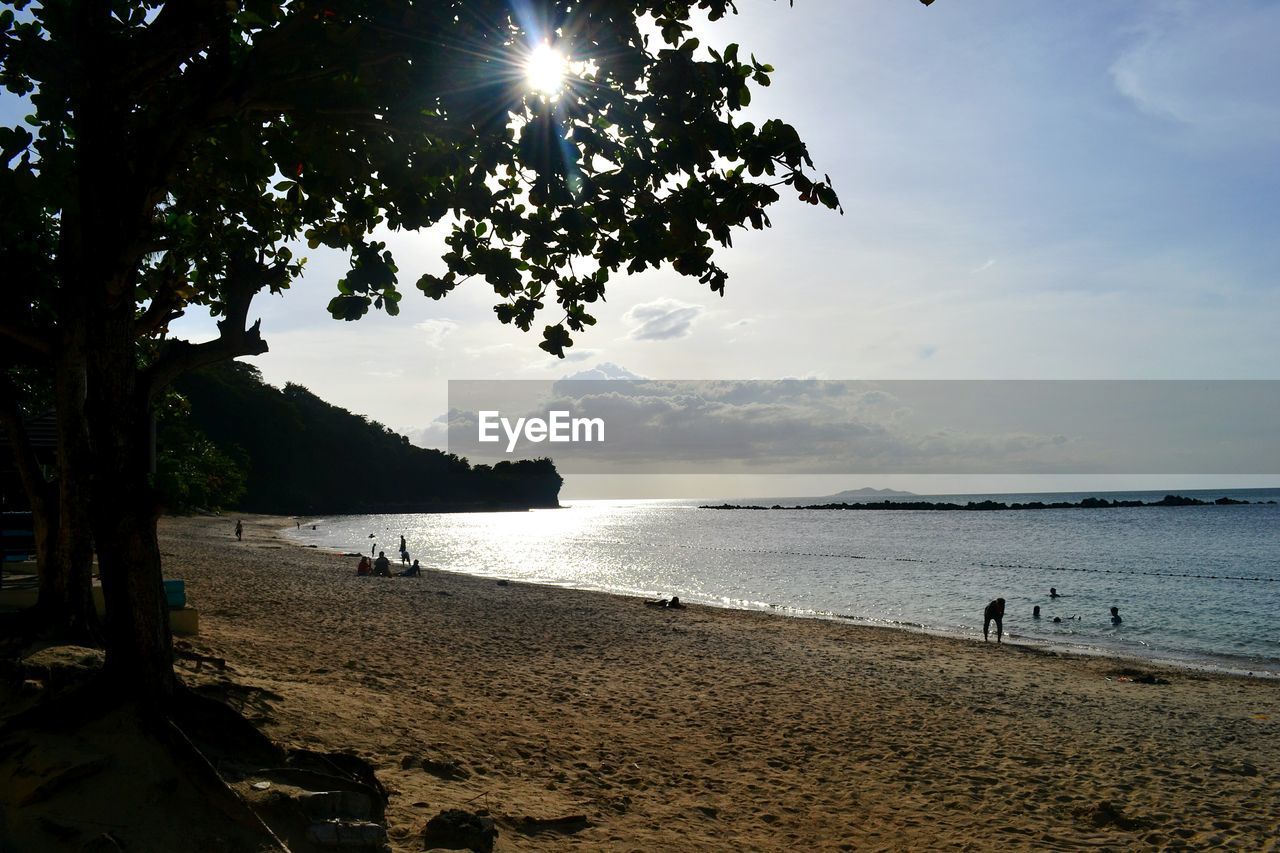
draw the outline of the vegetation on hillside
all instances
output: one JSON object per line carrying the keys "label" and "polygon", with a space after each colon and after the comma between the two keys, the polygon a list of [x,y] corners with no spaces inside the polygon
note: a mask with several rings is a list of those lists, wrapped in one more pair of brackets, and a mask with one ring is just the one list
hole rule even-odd
{"label": "vegetation on hillside", "polygon": [[[557,507],[557,498],[562,479],[549,459],[472,466],[466,460],[444,452],[416,447],[407,438],[378,423],[325,402],[301,385],[288,384],[281,390],[264,383],[258,370],[245,363],[229,362],[189,374],[176,384],[191,408],[191,427],[227,456],[240,459],[244,477],[243,495],[228,502],[243,511],[292,514],[321,513],[396,512],[490,508]],[[161,458],[171,450],[161,446]]]}

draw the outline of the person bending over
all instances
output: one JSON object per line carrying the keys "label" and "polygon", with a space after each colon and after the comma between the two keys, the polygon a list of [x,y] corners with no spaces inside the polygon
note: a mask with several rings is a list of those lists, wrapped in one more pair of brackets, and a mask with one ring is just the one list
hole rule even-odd
{"label": "person bending over", "polygon": [[1001,643],[1002,639],[1002,622],[1005,609],[1005,600],[1002,598],[997,598],[988,604],[984,611],[984,643],[988,640],[989,629],[991,622],[995,622],[997,637],[997,643]]}

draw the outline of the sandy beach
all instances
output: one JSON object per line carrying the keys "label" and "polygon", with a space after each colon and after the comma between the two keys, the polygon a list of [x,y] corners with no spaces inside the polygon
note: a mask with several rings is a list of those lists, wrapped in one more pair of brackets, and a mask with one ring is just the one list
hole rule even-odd
{"label": "sandy beach", "polygon": [[[228,659],[233,679],[247,688],[245,708],[273,739],[313,748],[350,749],[371,761],[392,793],[387,821],[396,850],[422,849],[417,835],[426,819],[447,807],[486,808],[500,820],[499,849],[808,849],[1211,846],[1267,847],[1280,835],[1280,684],[963,641],[910,633],[715,609],[654,610],[631,598],[483,580],[429,569],[422,579],[355,578],[353,559],[295,546],[278,533],[288,519],[247,518],[245,542],[235,543],[227,519],[167,519],[160,528],[169,574],[183,577],[203,619],[195,650]],[[524,816],[545,819],[584,814],[591,825],[572,834],[523,834],[513,829]],[[1141,683],[1142,672],[1156,674],[1168,684]]]}
{"label": "sandy beach", "polygon": [[[420,850],[423,823],[444,808],[485,809],[499,821],[498,850],[780,850],[1217,847],[1275,850],[1280,832],[1280,683],[826,622],[716,609],[654,610],[636,599],[474,578],[429,568],[421,579],[355,577],[355,559],[294,545],[280,533],[289,518],[245,518],[245,542],[234,541],[231,518],[165,519],[160,528],[167,576],[185,578],[189,598],[201,611],[201,635],[185,644],[194,651],[227,659],[226,674],[180,665],[187,681],[226,677],[237,684],[242,710],[276,741],[309,748],[350,750],[369,760],[392,795],[386,818],[394,850]],[[521,820],[586,817],[534,833]]]}

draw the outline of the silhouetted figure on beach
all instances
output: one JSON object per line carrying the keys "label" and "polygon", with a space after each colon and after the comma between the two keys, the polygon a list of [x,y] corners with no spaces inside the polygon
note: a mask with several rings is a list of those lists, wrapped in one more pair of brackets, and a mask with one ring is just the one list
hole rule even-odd
{"label": "silhouetted figure on beach", "polygon": [[357,576],[369,576],[372,572],[372,566],[369,557],[362,555],[357,568]]}
{"label": "silhouetted figure on beach", "polygon": [[1119,625],[1123,621],[1118,612],[1118,607],[1114,606],[1110,607],[1111,621],[1112,625]]}
{"label": "silhouetted figure on beach", "polygon": [[1033,608],[1032,618],[1037,620],[1041,618],[1041,609],[1039,605],[1035,605]]}
{"label": "silhouetted figure on beach", "polygon": [[401,534],[399,544],[399,550],[402,554],[407,552],[407,545],[405,537]]}
{"label": "silhouetted figure on beach", "polygon": [[1002,598],[997,598],[988,604],[984,611],[984,625],[983,630],[985,643],[988,639],[989,629],[991,622],[995,622],[997,634],[997,643],[1002,643],[1002,622],[1005,610],[1005,600]]}
{"label": "silhouetted figure on beach", "polygon": [[410,567],[399,573],[398,576],[403,577],[419,577],[421,574],[421,569],[418,560],[415,559]]}
{"label": "silhouetted figure on beach", "polygon": [[400,553],[401,560],[402,564],[408,564],[410,561],[410,557],[409,553],[406,549],[402,549]]}
{"label": "silhouetted figure on beach", "polygon": [[235,534],[237,541],[242,541],[243,530],[242,521],[238,519],[235,526]]}
{"label": "silhouetted figure on beach", "polygon": [[384,551],[380,551],[377,558],[373,564],[375,576],[391,577],[390,566],[390,562],[386,557]]}
{"label": "silhouetted figure on beach", "polygon": [[682,604],[677,596],[673,596],[669,599],[665,598],[646,602],[646,606],[662,608],[684,609],[685,605]]}
{"label": "silhouetted figure on beach", "polygon": [[1054,587],[1051,587],[1049,591],[1049,595],[1051,599],[1055,599],[1061,596]]}

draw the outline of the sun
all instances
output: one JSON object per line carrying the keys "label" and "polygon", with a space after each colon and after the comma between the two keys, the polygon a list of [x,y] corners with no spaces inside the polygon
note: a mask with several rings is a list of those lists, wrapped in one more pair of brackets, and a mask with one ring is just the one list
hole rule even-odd
{"label": "sun", "polygon": [[543,42],[532,49],[525,63],[526,82],[531,91],[550,96],[557,95],[563,88],[569,65],[564,55],[558,50]]}

